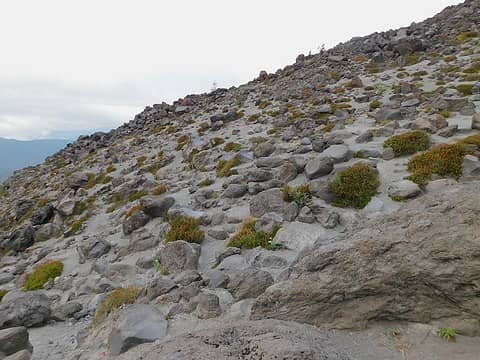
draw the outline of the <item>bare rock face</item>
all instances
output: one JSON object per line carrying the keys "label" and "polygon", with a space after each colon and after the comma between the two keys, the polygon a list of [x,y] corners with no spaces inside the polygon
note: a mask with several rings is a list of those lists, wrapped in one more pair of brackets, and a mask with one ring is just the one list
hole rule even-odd
{"label": "bare rock face", "polygon": [[280,321],[266,320],[267,321],[246,322],[219,328],[203,330],[177,337],[157,345],[143,345],[122,355],[119,359],[124,360],[142,359],[147,360],[161,359],[166,360],[182,359],[187,360],[202,360],[206,359],[229,360],[245,359],[250,360],[261,359],[265,360],[284,359],[311,360],[348,360],[353,359],[334,345],[327,335],[310,326]]}
{"label": "bare rock face", "polygon": [[317,244],[301,253],[291,268],[288,280],[273,285],[258,298],[252,309],[252,319],[272,318],[293,320],[316,325],[325,328],[359,328],[377,320],[401,320],[423,322],[446,318],[453,318],[478,320],[480,304],[478,285],[480,270],[480,181],[429,194],[420,200],[414,200],[387,217],[370,221],[361,225],[361,229],[346,234],[343,240],[335,244],[324,246]]}
{"label": "bare rock face", "polygon": [[0,305],[0,329],[23,326],[28,327],[43,325],[50,317],[50,309],[51,301],[47,296],[42,293],[37,291],[31,292],[17,292],[7,294]]}

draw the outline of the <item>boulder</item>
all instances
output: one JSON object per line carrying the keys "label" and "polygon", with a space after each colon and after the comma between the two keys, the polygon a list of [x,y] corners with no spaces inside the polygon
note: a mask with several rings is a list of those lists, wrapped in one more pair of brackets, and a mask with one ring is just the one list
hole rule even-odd
{"label": "boulder", "polygon": [[332,158],[326,157],[319,157],[308,161],[304,169],[306,177],[311,180],[327,175],[333,171],[334,166],[334,162]]}
{"label": "boulder", "polygon": [[54,214],[54,207],[50,204],[48,204],[34,211],[30,220],[32,224],[33,225],[40,225],[45,224],[51,220]]}
{"label": "boulder", "polygon": [[208,319],[218,317],[221,313],[220,303],[218,296],[212,293],[201,293],[196,296],[195,300],[198,304],[195,311],[196,316],[201,319]]}
{"label": "boulder", "polygon": [[16,230],[8,237],[6,241],[3,242],[2,247],[3,248],[8,250],[12,250],[16,252],[22,252],[26,250],[26,249],[34,244],[34,240],[35,232],[31,225],[26,225]]}
{"label": "boulder", "polygon": [[345,145],[332,145],[323,152],[322,154],[324,157],[328,157],[333,159],[334,163],[340,163],[348,160],[352,158],[353,156],[353,152]]}
{"label": "boulder", "polygon": [[248,188],[246,185],[242,184],[230,184],[230,186],[229,184],[225,190],[224,195],[224,196],[228,198],[239,198],[246,194]]}
{"label": "boulder", "polygon": [[262,216],[267,213],[273,212],[283,216],[284,218],[289,216],[290,213],[288,207],[289,203],[284,201],[282,191],[278,188],[274,188],[258,193],[250,202],[250,212],[251,216],[258,218]]}
{"label": "boulder", "polygon": [[166,341],[150,346],[144,346],[129,357],[124,359],[163,360],[169,360],[186,359],[190,360],[211,359],[227,360],[250,359],[263,359],[267,360],[280,359],[315,360],[354,360],[351,356],[337,345],[332,343],[331,338],[326,334],[311,326],[301,324],[272,320],[250,322],[237,322],[233,325],[228,325],[183,334]]}
{"label": "boulder", "polygon": [[326,328],[361,328],[374,321],[391,320],[421,322],[444,319],[449,322],[454,318],[476,321],[480,321],[480,314],[476,309],[480,308],[477,286],[480,267],[480,244],[478,214],[480,210],[480,181],[448,187],[413,200],[391,214],[366,220],[336,239],[335,243],[324,245],[319,242],[301,252],[289,271],[288,278],[270,287],[256,301],[252,309],[251,319],[273,318],[293,320]]}
{"label": "boulder", "polygon": [[128,307],[120,313],[120,317],[116,321],[108,339],[108,347],[111,355],[115,356],[119,355],[136,346],[141,344],[154,342],[164,338],[167,334],[168,322],[165,317],[158,309],[151,305],[141,304],[135,304]]}
{"label": "boulder", "polygon": [[250,267],[229,275],[230,279],[227,288],[232,294],[235,300],[237,301],[248,298],[256,298],[266,290],[274,282],[272,276],[268,272]]}
{"label": "boulder", "polygon": [[122,226],[124,234],[127,235],[131,234],[134,231],[144,226],[150,221],[150,217],[141,210],[137,210],[127,218],[124,220]]}
{"label": "boulder", "polygon": [[152,218],[164,217],[168,212],[168,211],[174,204],[176,200],[172,197],[165,197],[147,196],[149,197],[144,197],[140,199],[140,205],[143,206],[143,212]]}
{"label": "boulder", "polygon": [[275,149],[274,145],[268,142],[264,142],[257,145],[254,150],[254,155],[256,158],[267,157],[271,155],[275,150]]}
{"label": "boulder", "polygon": [[30,327],[42,325],[50,318],[50,312],[51,300],[46,295],[41,292],[36,291],[34,292],[11,292],[6,295],[0,304],[0,329],[21,326]]}
{"label": "boulder", "polygon": [[420,187],[415,183],[409,180],[401,180],[390,185],[387,190],[389,196],[395,200],[403,200],[415,198],[417,196],[421,193]]}
{"label": "boulder", "polygon": [[274,178],[282,181],[286,183],[287,183],[293,180],[297,177],[298,172],[297,171],[297,166],[291,161],[286,161],[283,165],[276,169]]}
{"label": "boulder", "polygon": [[0,331],[0,358],[4,358],[1,356],[8,356],[14,354],[23,350],[27,350],[30,354],[33,350],[33,348],[29,340],[29,335],[27,329],[24,327],[15,327],[1,330]]}
{"label": "boulder", "polygon": [[161,264],[171,273],[178,273],[187,270],[196,270],[198,266],[198,262],[200,254],[201,248],[199,244],[191,243],[182,240],[167,243],[159,252],[159,259]]}
{"label": "boulder", "polygon": [[465,179],[480,177],[480,161],[476,156],[470,155],[466,155],[464,158],[462,168],[462,178]]}
{"label": "boulder", "polygon": [[80,246],[80,248],[83,255],[88,259],[96,259],[108,253],[111,249],[111,245],[108,241],[99,238],[95,238]]}
{"label": "boulder", "polygon": [[473,115],[472,120],[472,128],[475,129],[480,130],[480,113],[477,113]]}
{"label": "boulder", "polygon": [[5,358],[4,360],[31,360],[31,354],[29,351],[25,350],[21,350],[21,351],[15,353]]}
{"label": "boulder", "polygon": [[87,184],[89,180],[88,173],[79,172],[71,175],[67,178],[67,186],[73,190],[77,190]]}
{"label": "boulder", "polygon": [[270,171],[261,169],[254,169],[247,172],[247,181],[250,182],[265,182],[272,179],[273,177],[272,173]]}

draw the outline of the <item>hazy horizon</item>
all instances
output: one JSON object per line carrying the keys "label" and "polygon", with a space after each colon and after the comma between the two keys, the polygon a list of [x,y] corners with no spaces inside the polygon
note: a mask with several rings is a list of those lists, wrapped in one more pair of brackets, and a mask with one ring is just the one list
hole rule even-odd
{"label": "hazy horizon", "polygon": [[4,4],[0,18],[0,36],[2,47],[0,68],[0,137],[24,140],[33,139],[75,139],[81,134],[112,129],[130,120],[146,106],[164,101],[171,102],[188,94],[208,92],[215,81],[221,87],[237,86],[253,79],[262,70],[273,72],[293,62],[298,54],[316,53],[323,44],[328,48],[353,37],[406,26],[432,16],[447,6],[457,4],[462,1],[441,0],[420,2],[408,0],[398,4],[372,0],[360,3],[343,1],[320,3],[312,0],[296,2],[268,0],[260,3],[248,0],[235,7],[219,0],[172,2],[159,2],[144,0],[129,4],[111,0],[96,2],[89,0],[75,4],[54,0],[47,0],[40,2],[31,2],[27,12],[23,1]]}

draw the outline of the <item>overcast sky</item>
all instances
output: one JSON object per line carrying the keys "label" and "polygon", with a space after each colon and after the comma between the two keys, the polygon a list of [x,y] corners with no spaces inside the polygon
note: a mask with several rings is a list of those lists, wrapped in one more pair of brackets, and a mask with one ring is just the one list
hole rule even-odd
{"label": "overcast sky", "polygon": [[350,1],[295,0],[246,0],[240,1],[212,0],[130,0],[85,0],[81,1],[49,0],[14,1],[0,0],[0,137],[23,139],[42,138],[76,138],[79,134],[114,128],[131,119],[147,105],[164,101],[170,102],[187,94],[208,91],[215,80],[221,88],[246,82],[257,76],[260,70],[272,72],[293,62],[299,53],[316,52],[322,44],[331,47],[352,37],[409,25],[413,21],[420,21],[459,1],[437,0],[412,0],[394,1],[376,0]]}

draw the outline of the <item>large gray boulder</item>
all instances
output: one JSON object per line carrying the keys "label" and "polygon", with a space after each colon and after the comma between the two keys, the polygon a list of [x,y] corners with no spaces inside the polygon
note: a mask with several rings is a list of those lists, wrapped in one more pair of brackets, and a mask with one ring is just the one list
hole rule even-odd
{"label": "large gray boulder", "polygon": [[135,304],[122,311],[111,332],[108,339],[108,346],[111,355],[118,355],[140,344],[152,342],[164,338],[167,334],[168,322],[165,317],[158,309],[151,305],[143,304]]}
{"label": "large gray boulder", "polygon": [[308,323],[327,328],[360,328],[373,321],[392,320],[427,322],[434,320],[456,318],[470,320],[478,324],[480,303],[477,286],[480,272],[480,223],[477,218],[480,211],[480,181],[449,187],[409,202],[397,211],[384,217],[367,220],[337,239],[335,243],[324,245],[317,243],[301,252],[290,269],[288,278],[270,287],[257,300],[252,309],[252,319],[272,318],[293,320]]}
{"label": "large gray boulder", "polygon": [[175,201],[174,197],[162,197],[148,196],[150,197],[145,197],[140,200],[140,203],[143,207],[143,212],[152,218],[163,217],[167,214],[169,209],[174,205]]}
{"label": "large gray boulder", "polygon": [[327,175],[333,171],[334,166],[334,162],[332,158],[326,157],[319,157],[308,161],[304,169],[306,177],[311,180]]}
{"label": "large gray boulder", "polygon": [[170,340],[154,345],[147,344],[121,355],[120,360],[142,359],[147,360],[156,360],[160,358],[164,360],[194,360],[215,359],[219,360],[258,359],[270,360],[279,359],[318,360],[354,360],[338,345],[333,343],[329,336],[312,326],[273,320],[250,322],[241,322],[231,325],[197,331],[175,337]]}
{"label": "large gray boulder", "polygon": [[12,250],[16,252],[22,252],[26,250],[26,249],[34,244],[35,231],[31,225],[26,225],[14,231],[9,237],[2,245],[2,248],[8,250]]}
{"label": "large gray boulder", "polygon": [[248,298],[256,298],[266,290],[269,286],[273,284],[273,278],[268,272],[251,267],[242,270],[230,275],[230,279],[227,288],[232,294],[236,301]]}
{"label": "large gray boulder", "polygon": [[27,329],[24,327],[14,327],[9,329],[0,330],[0,358],[14,354],[23,350],[26,350],[31,353],[34,350],[29,340],[29,335]]}
{"label": "large gray boulder", "polygon": [[130,234],[134,231],[144,226],[150,221],[150,217],[141,210],[137,210],[127,218],[124,220],[122,226],[124,235],[128,235]]}
{"label": "large gray boulder", "polygon": [[0,304],[0,329],[22,326],[29,327],[38,326],[44,324],[50,317],[50,312],[51,300],[46,295],[39,291],[25,292],[10,292],[5,296]]}
{"label": "large gray boulder", "polygon": [[250,212],[251,216],[259,218],[260,217],[267,213],[273,212],[283,216],[288,215],[288,207],[289,203],[285,202],[283,198],[283,192],[278,188],[274,188],[258,193],[250,202]]}
{"label": "large gray boulder", "polygon": [[159,258],[160,262],[165,269],[166,270],[171,273],[178,273],[187,270],[196,270],[198,266],[198,262],[200,255],[201,248],[199,244],[191,243],[182,240],[167,243],[159,252]]}

